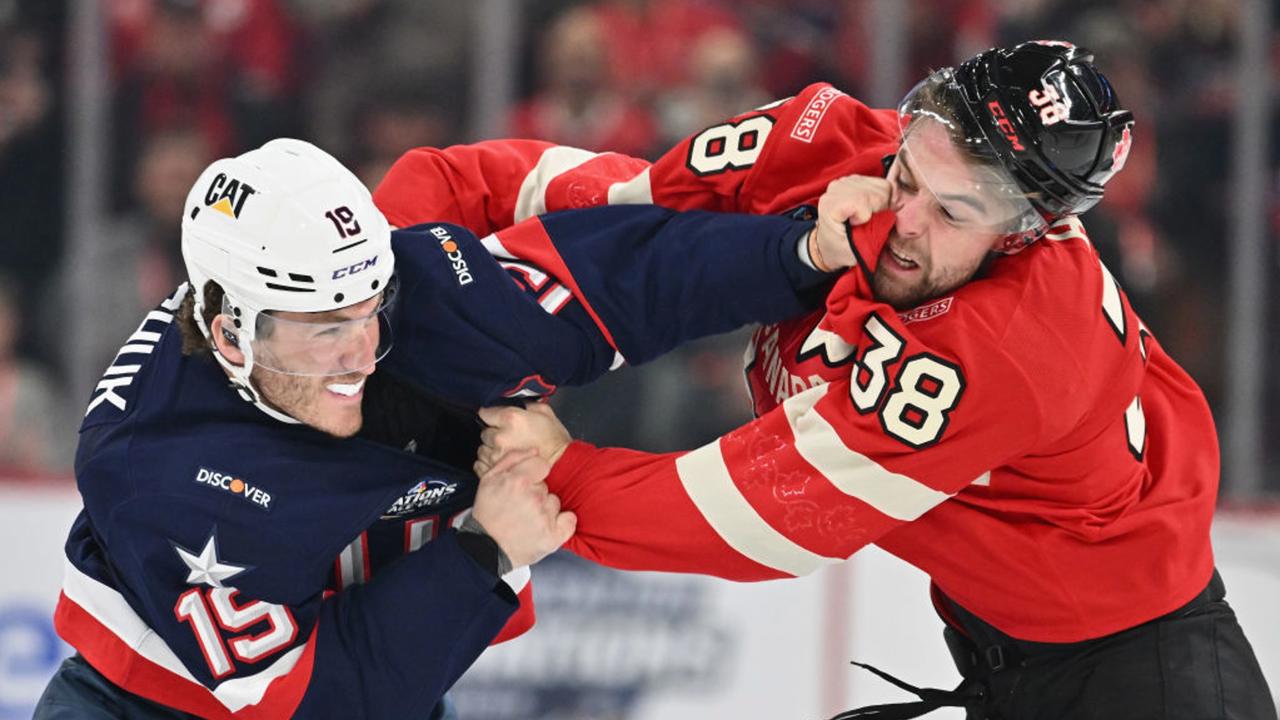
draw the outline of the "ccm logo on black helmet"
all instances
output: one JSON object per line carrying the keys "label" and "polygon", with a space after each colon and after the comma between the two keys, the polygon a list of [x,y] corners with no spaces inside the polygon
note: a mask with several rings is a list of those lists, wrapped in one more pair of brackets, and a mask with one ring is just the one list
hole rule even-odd
{"label": "ccm logo on black helmet", "polygon": [[431,234],[437,238],[443,251],[451,262],[453,270],[461,287],[473,282],[473,276],[469,271],[469,267],[459,248],[458,244],[452,238],[448,231],[438,226],[430,229]]}
{"label": "ccm logo on black helmet", "polygon": [[997,126],[1009,142],[1014,150],[1023,152],[1026,148],[1022,145],[1014,127],[997,99],[988,102],[987,106]]}

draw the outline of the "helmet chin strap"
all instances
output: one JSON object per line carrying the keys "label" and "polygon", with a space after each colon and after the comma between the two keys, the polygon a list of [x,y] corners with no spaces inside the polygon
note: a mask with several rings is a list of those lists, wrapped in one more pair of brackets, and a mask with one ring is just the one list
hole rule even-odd
{"label": "helmet chin strap", "polygon": [[1034,229],[1006,235],[999,238],[991,251],[1002,255],[1011,255],[1020,252],[1043,236],[1043,231]]}
{"label": "helmet chin strap", "polygon": [[1043,211],[1038,211],[1044,221],[1043,226],[1005,235],[999,238],[992,248],[992,252],[1003,255],[1011,255],[1020,252],[1046,235],[1052,226],[1061,220]]}
{"label": "helmet chin strap", "polygon": [[245,359],[243,365],[232,364],[219,350],[213,340],[211,330],[206,324],[203,317],[203,301],[197,300],[194,315],[199,328],[209,342],[215,358],[230,377],[232,384],[242,398],[272,418],[288,424],[303,424],[299,420],[267,404],[258,389],[254,386],[251,376],[253,365],[252,344],[247,337],[241,342],[240,349]]}

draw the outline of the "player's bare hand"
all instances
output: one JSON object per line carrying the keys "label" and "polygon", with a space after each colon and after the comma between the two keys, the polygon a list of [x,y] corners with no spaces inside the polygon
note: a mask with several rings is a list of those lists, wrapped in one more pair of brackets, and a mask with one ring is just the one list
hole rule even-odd
{"label": "player's bare hand", "polygon": [[576,514],[561,511],[559,498],[550,492],[544,482],[551,465],[532,450],[509,452],[480,477],[473,510],[473,517],[497,543],[515,567],[533,564],[560,547],[572,536],[576,528]]}
{"label": "player's bare hand", "polygon": [[480,417],[489,427],[481,432],[482,445],[478,451],[475,469],[478,475],[492,467],[511,451],[528,448],[535,449],[539,456],[551,464],[555,463],[571,441],[571,437],[548,404],[539,402],[530,404],[527,408],[507,407],[482,408],[479,412]]}
{"label": "player's bare hand", "polygon": [[831,182],[823,196],[819,199],[817,224],[809,240],[810,255],[817,267],[827,271],[853,266],[856,262],[845,228],[846,221],[853,226],[864,224],[876,213],[890,208],[892,200],[892,185],[884,178],[868,176],[850,175]]}

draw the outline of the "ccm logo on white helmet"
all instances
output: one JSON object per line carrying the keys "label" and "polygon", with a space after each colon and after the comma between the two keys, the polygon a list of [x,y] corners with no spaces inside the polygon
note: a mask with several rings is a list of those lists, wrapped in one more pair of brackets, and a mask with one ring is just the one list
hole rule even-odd
{"label": "ccm logo on white helmet", "polygon": [[332,279],[336,280],[356,274],[376,265],[378,257],[374,257],[358,262],[352,265],[335,270],[332,275]]}
{"label": "ccm logo on white helmet", "polygon": [[437,238],[443,251],[451,262],[453,270],[461,287],[473,282],[473,276],[469,271],[469,267],[456,241],[454,241],[448,231],[441,227],[434,227],[430,229],[431,234]]}

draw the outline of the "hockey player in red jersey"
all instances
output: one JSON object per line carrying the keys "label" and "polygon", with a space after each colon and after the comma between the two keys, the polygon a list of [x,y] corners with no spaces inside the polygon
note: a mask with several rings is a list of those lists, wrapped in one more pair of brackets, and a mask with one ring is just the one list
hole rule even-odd
{"label": "hockey player in red jersey", "polygon": [[547,484],[580,519],[569,547],[584,556],[618,568],[705,573],[743,581],[792,577],[844,559],[871,542],[927,572],[964,684],[907,707],[853,711],[841,717],[912,717],[944,704],[964,705],[972,718],[1276,718],[1270,693],[1215,574],[1209,533],[1220,470],[1214,428],[1204,396],[1145,327],[1090,243],[1078,215],[1101,199],[1106,181],[1125,164],[1133,122],[1085,50],[1055,41],[991,50],[922,80],[896,111],[871,109],[825,84],[812,86],[793,99],[752,111],[691,137],[654,163],[521,141],[410,153],[392,171],[375,198],[394,223],[443,216],[482,231],[561,207],[633,202],[767,213],[813,205],[830,179],[856,174],[846,189],[851,258],[809,258],[816,266],[854,264],[833,286],[823,307],[806,316],[756,330],[746,371],[758,419],[692,452],[658,455],[572,443],[547,408],[488,410],[482,469],[513,447],[533,445],[556,462]]}

